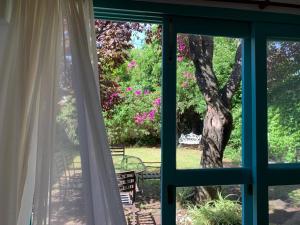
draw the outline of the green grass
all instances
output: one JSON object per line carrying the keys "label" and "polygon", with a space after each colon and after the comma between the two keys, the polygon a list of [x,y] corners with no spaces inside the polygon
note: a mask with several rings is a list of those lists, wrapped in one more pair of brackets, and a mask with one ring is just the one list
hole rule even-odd
{"label": "green grass", "polygon": [[[177,168],[180,169],[186,169],[199,168],[200,162],[200,154],[199,150],[195,149],[183,148],[179,148],[177,151]],[[160,148],[150,148],[142,147],[140,148],[125,148],[125,153],[126,155],[135,156],[139,158],[144,162],[161,162],[161,152]]]}
{"label": "green grass", "polygon": [[[179,148],[177,151],[177,168],[180,169],[192,169],[199,168],[201,155],[200,157],[200,151],[196,149],[184,148]],[[143,147],[136,148],[132,147],[128,147],[126,148],[125,149],[125,154],[131,156],[135,156],[139,158],[144,162],[161,162],[161,149],[159,148]],[[116,167],[120,164],[122,157],[113,157],[113,160]],[[80,156],[76,156],[74,159],[74,162],[80,162]]]}
{"label": "green grass", "polygon": [[[195,169],[200,167],[200,164],[201,154],[199,150],[191,148],[178,148],[177,151],[177,158],[176,156],[177,164],[177,168],[180,169]],[[156,147],[126,147],[125,150],[125,154],[129,156],[134,156],[139,158],[144,162],[161,162],[161,149]],[[113,157],[113,160],[116,167],[118,167],[122,159],[122,157]],[[230,156],[229,158],[225,153],[224,158],[224,162],[227,162],[232,160]],[[74,162],[80,162],[80,156],[76,156],[74,159]],[[237,162],[234,161],[230,163],[238,165],[241,163],[237,161]]]}

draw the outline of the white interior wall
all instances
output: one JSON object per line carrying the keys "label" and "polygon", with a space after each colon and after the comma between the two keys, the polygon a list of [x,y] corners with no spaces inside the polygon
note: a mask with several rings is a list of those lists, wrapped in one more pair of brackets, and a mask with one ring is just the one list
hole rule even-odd
{"label": "white interior wall", "polygon": [[[259,9],[257,5],[247,4],[232,3],[226,2],[218,2],[206,0],[136,0],[136,1],[157,2],[173,4],[188,5],[210,6],[215,7],[228,8],[241,9],[258,11],[273,12],[282,13],[295,14],[299,14],[300,16],[300,9],[296,9],[279,7],[272,7],[270,6],[264,9]],[[300,0],[272,0],[270,1],[277,2],[288,3],[295,4],[299,4],[300,6]]]}

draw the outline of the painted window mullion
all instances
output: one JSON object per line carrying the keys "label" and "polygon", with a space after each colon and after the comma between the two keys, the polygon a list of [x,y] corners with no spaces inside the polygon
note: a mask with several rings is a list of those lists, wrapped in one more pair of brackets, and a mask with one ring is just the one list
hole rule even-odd
{"label": "painted window mullion", "polygon": [[267,80],[266,57],[266,39],[264,33],[264,27],[257,23],[253,23],[252,28],[251,46],[252,54],[251,68],[252,76],[252,132],[252,152],[253,156],[252,160],[253,188],[253,225],[268,225],[269,216],[268,213],[268,190],[267,177],[268,155],[267,130]]}
{"label": "painted window mullion", "polygon": [[161,219],[162,225],[176,225],[176,187],[171,184],[172,179],[174,179],[176,168],[176,36],[173,27],[172,18],[164,18],[163,29],[163,69],[162,92],[162,138],[161,136],[162,144],[162,166],[161,189]]}
{"label": "painted window mullion", "polygon": [[[242,68],[242,157],[243,167],[250,170],[252,169],[252,117],[250,116],[252,113],[252,109],[251,104],[252,100],[251,89],[251,39],[246,37],[243,41]],[[242,185],[243,217],[243,225],[253,225],[253,220],[252,216],[253,214],[253,188],[252,184]]]}

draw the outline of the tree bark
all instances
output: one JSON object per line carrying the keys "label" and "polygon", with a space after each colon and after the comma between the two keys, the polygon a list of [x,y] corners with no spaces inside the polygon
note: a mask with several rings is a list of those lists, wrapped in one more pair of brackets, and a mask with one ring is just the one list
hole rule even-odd
{"label": "tree bark", "polygon": [[[189,35],[188,37],[190,50],[190,55],[193,61],[195,68],[195,74],[199,88],[205,100],[207,106],[203,126],[202,136],[199,147],[202,152],[202,156],[200,164],[202,168],[223,168],[223,156],[225,148],[228,143],[233,127],[233,122],[231,110],[231,102],[233,96],[240,87],[241,79],[241,46],[238,47],[232,72],[223,88],[219,88],[218,80],[213,70],[213,58],[214,44],[213,37],[196,35]],[[219,187],[195,187],[195,200],[198,202],[205,200],[217,199]]]}
{"label": "tree bark", "polygon": [[223,154],[226,146],[229,140],[233,126],[232,121],[232,116],[229,110],[224,107],[216,107],[208,105],[204,120],[204,124],[203,128],[202,137],[200,143],[200,151],[202,151],[202,155],[201,164],[202,168],[219,168],[223,167]]}

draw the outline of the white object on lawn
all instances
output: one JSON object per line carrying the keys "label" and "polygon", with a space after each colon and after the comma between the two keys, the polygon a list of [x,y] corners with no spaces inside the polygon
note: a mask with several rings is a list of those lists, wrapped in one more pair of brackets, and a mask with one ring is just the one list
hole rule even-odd
{"label": "white object on lawn", "polygon": [[200,143],[202,135],[197,135],[193,133],[190,133],[185,135],[183,134],[182,133],[179,139],[179,144],[194,145],[196,145]]}

